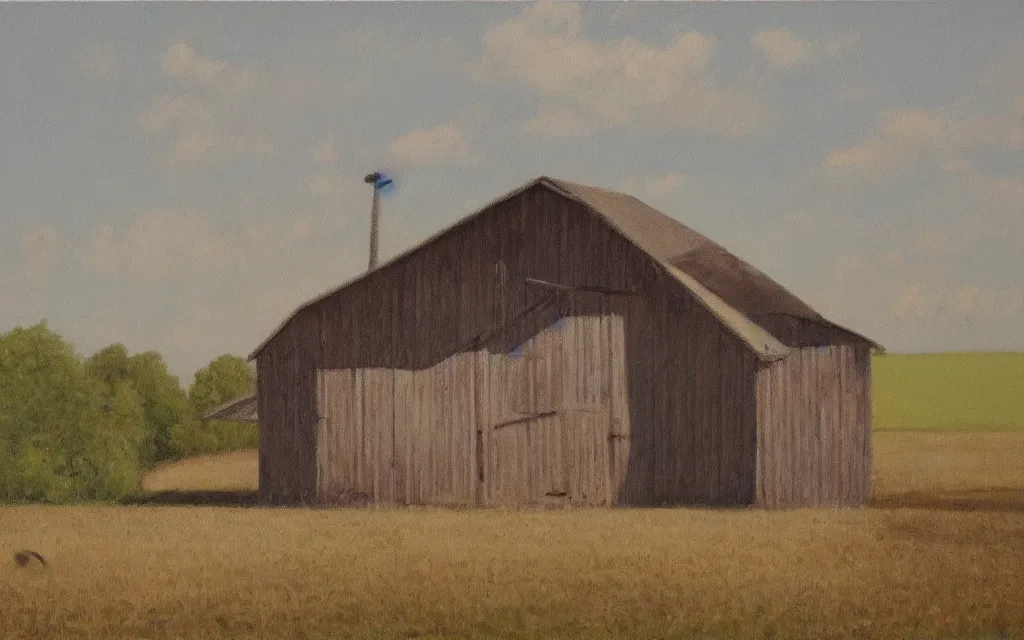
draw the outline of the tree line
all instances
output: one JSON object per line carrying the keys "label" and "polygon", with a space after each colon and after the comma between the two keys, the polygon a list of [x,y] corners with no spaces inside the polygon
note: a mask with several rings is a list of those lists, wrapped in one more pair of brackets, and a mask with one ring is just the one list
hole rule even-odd
{"label": "tree line", "polygon": [[113,344],[88,357],[79,357],[72,344],[51,330],[44,321],[29,328],[20,327],[0,336],[0,501],[64,503],[93,500],[116,500],[139,492],[143,473],[161,463],[197,455],[257,447],[259,430],[254,424],[219,421],[203,422],[198,418],[211,409],[254,390],[254,374],[242,358],[224,354],[196,373],[186,392],[156,350],[132,354],[120,343]]}

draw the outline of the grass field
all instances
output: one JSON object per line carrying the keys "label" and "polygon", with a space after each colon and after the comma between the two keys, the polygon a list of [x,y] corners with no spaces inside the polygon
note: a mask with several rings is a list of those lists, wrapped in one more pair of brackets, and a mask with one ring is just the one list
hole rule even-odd
{"label": "grass field", "polygon": [[[261,509],[211,505],[251,504],[258,474],[255,452],[241,452],[184,461],[149,473],[138,506],[0,507],[0,637],[7,638],[485,638],[987,638],[1024,636],[1024,432],[1024,385],[1024,353],[885,357],[875,358],[875,420],[872,506],[857,510],[658,509],[527,512],[428,509],[354,510]],[[19,568],[8,558],[21,547],[40,551],[51,564]]]}
{"label": "grass field", "polygon": [[[49,558],[50,567],[17,568],[12,561],[0,562],[0,637],[19,638],[263,638],[415,637],[590,638],[778,637],[995,638],[1001,628],[1017,638],[1024,630],[1024,434],[876,433],[875,506],[866,509],[785,511],[680,509],[525,512],[426,509],[324,510],[157,506],[0,507],[0,551],[33,548]],[[241,452],[161,469],[146,480],[149,488],[240,489],[255,487],[255,455]]]}
{"label": "grass field", "polygon": [[952,353],[946,354],[894,355],[875,356],[872,363],[874,407],[874,427],[881,430],[908,430],[1024,431],[1024,353]]}

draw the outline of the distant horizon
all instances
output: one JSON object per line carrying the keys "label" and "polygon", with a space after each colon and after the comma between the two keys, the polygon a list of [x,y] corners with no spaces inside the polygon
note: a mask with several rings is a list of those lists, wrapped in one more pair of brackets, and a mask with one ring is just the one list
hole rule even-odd
{"label": "distant horizon", "polygon": [[304,4],[0,3],[0,137],[0,333],[43,320],[85,354],[119,341],[133,353],[155,349],[182,382],[223,352],[248,356],[294,308],[359,276],[367,267],[370,191],[363,176],[382,167],[395,176],[395,190],[383,201],[379,253],[382,264],[519,185],[543,175],[629,193],[711,239],[772,278],[824,316],[885,346],[890,354],[1024,352],[1024,175],[1024,6],[1017,2],[961,3],[377,3]]}

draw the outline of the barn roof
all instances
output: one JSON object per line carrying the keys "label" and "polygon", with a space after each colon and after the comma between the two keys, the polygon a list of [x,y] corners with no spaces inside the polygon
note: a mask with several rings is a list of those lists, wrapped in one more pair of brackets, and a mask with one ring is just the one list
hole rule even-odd
{"label": "barn roof", "polygon": [[[801,318],[839,328],[875,346],[872,341],[827,320],[775,281],[704,236],[630,195],[604,189],[542,176],[491,202],[481,209],[433,235],[422,243],[378,266],[374,271],[386,268],[434,242],[454,229],[480,216],[497,204],[510,199],[536,186],[541,186],[581,204],[600,217],[661,266],[667,275],[677,281],[763,360],[769,361],[783,358],[792,350],[754,321],[755,317],[779,314]],[[253,358],[301,311],[335,294],[368,276],[370,272],[366,272],[302,305],[277,328],[248,358]]]}

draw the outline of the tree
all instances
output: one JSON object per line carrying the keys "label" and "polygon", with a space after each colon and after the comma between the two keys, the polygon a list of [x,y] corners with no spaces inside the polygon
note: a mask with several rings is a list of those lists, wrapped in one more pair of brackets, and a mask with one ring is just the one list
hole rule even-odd
{"label": "tree", "polygon": [[[244,360],[234,355],[224,354],[215,359],[206,367],[196,372],[193,382],[189,389],[188,400],[197,419],[217,406],[254,392],[255,382],[253,372]],[[208,452],[252,448],[258,445],[258,428],[251,423],[224,421],[210,421],[208,424],[196,426],[192,438],[200,437],[202,452]]]}
{"label": "tree", "polygon": [[185,453],[176,446],[176,434],[186,427],[190,418],[187,397],[177,378],[170,373],[162,357],[156,351],[149,351],[129,356],[128,350],[121,343],[115,343],[97,352],[86,362],[86,368],[93,378],[105,385],[108,395],[113,393],[118,384],[126,383],[140,396],[144,417],[144,437],[140,450],[140,461],[144,468],[150,468],[160,462],[180,457]]}
{"label": "tree", "polygon": [[185,453],[176,447],[176,434],[186,426],[192,419],[185,391],[181,387],[178,378],[170,373],[162,357],[153,350],[133,355],[130,362],[130,368],[132,383],[142,400],[148,432],[148,438],[146,451],[152,464],[180,457]]}
{"label": "tree", "polygon": [[0,337],[0,499],[57,502],[77,500],[118,498],[136,490],[140,480],[138,450],[142,434],[142,412],[138,395],[125,383],[116,383],[109,394],[105,384],[92,378],[70,344],[41,323],[29,328],[18,328]]}

